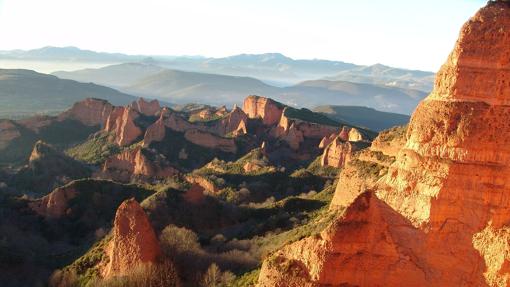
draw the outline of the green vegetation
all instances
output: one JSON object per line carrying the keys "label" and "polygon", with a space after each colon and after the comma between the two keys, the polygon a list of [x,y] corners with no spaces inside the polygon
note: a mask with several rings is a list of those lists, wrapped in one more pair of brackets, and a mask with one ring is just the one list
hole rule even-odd
{"label": "green vegetation", "polygon": [[397,126],[381,132],[378,137],[381,142],[390,142],[394,140],[405,140],[407,130],[408,126],[406,125],[404,126]]}
{"label": "green vegetation", "polygon": [[318,156],[314,161],[312,161],[306,169],[308,171],[314,175],[329,178],[336,178],[340,170],[341,169],[329,166],[322,166],[321,161],[322,156]]}
{"label": "green vegetation", "polygon": [[315,123],[323,125],[336,126],[342,125],[337,121],[327,117],[322,114],[313,112],[310,110],[305,108],[297,109],[290,107],[286,107],[284,115],[291,119],[296,119],[308,122]]}
{"label": "green vegetation", "polygon": [[351,165],[355,166],[360,177],[361,178],[376,178],[380,177],[383,173],[387,172],[387,168],[383,166],[373,162],[363,161],[358,159],[354,159],[350,161]]}
{"label": "green vegetation", "polygon": [[68,155],[76,159],[92,164],[99,164],[103,162],[110,156],[119,153],[121,150],[119,146],[111,142],[111,134],[105,133],[100,133],[95,135],[85,142],[69,149],[66,152]]}
{"label": "green vegetation", "polygon": [[194,114],[189,117],[188,121],[194,123],[194,122],[211,123],[215,122],[223,118],[224,116],[216,114],[212,114],[210,117],[206,118],[201,118],[198,114]]}
{"label": "green vegetation", "polygon": [[372,108],[357,106],[335,106],[329,105],[327,106],[320,106],[313,109],[316,112],[321,113],[335,120],[345,123],[350,126],[364,127],[377,132],[396,126],[404,125],[408,123],[410,118],[408,115],[379,111]]}

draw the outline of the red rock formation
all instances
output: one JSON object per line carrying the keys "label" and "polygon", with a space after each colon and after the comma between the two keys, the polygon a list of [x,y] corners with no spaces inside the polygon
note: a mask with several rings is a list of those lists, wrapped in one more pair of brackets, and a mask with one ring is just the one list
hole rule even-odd
{"label": "red rock formation", "polygon": [[344,167],[346,163],[350,160],[354,152],[360,149],[362,147],[351,142],[346,142],[338,137],[325,148],[323,154],[321,158],[321,166],[329,166],[339,168]]}
{"label": "red rock formation", "polygon": [[82,101],[76,103],[68,110],[58,116],[59,120],[69,119],[73,119],[77,120],[86,125],[91,126],[101,125],[103,128],[108,118],[108,117],[113,110],[113,106],[105,100],[99,99],[89,98]]}
{"label": "red rock formation", "polygon": [[104,130],[107,132],[112,132],[115,136],[115,143],[121,146],[131,145],[133,142],[143,134],[142,130],[135,124],[135,120],[141,115],[135,110],[129,107],[115,107],[111,113],[108,117]]}
{"label": "red rock formation", "polygon": [[228,134],[235,133],[238,135],[243,134],[247,132],[246,127],[246,122],[248,117],[239,107],[235,107],[231,112],[227,114],[221,119],[217,122],[215,126],[207,130],[214,132],[218,134],[224,136]]}
{"label": "red rock formation", "polygon": [[192,185],[186,192],[183,196],[184,200],[191,204],[198,205],[203,203],[205,198],[205,194],[204,193],[205,189],[200,185],[196,184],[192,184]]}
{"label": "red rock formation", "polygon": [[143,145],[144,147],[148,147],[152,142],[158,142],[162,141],[165,137],[166,132],[165,129],[166,129],[165,122],[164,113],[161,113],[160,118],[154,123],[147,128],[144,135]]}
{"label": "red rock formation", "polygon": [[210,180],[202,176],[193,174],[193,175],[186,176],[186,180],[191,184],[201,186],[206,192],[210,193],[215,194],[219,192],[219,188]]}
{"label": "red rock formation", "polygon": [[338,127],[331,126],[290,118],[286,116],[286,110],[284,110],[282,115],[278,124],[272,131],[272,135],[285,141],[286,141],[293,150],[298,150],[301,144],[306,138],[310,138],[319,140],[329,136],[334,133],[338,133]]}
{"label": "red rock formation", "polygon": [[217,149],[229,153],[237,153],[237,147],[234,139],[230,138],[226,138],[220,137],[211,133],[210,133],[196,129],[190,129],[185,132],[184,136],[188,141],[200,146],[213,149]]}
{"label": "red rock formation", "polygon": [[133,102],[130,106],[135,110],[142,114],[146,115],[147,116],[155,116],[161,109],[160,105],[158,101],[159,100],[153,100],[148,102],[143,99],[144,98],[139,98],[139,99]]}
{"label": "red rock formation", "polygon": [[279,121],[283,111],[284,106],[281,104],[271,99],[257,96],[249,96],[244,100],[243,107],[243,111],[247,114],[249,118],[261,118],[264,125],[271,125],[275,124]]}
{"label": "red rock formation", "polygon": [[165,161],[156,157],[155,159],[150,160],[145,156],[143,148],[137,146],[136,148],[122,152],[107,159],[103,165],[101,172],[97,176],[104,178],[108,178],[123,182],[127,182],[135,178],[145,178],[143,179],[152,178],[160,178],[171,177],[179,172]]}
{"label": "red rock formation", "polygon": [[108,253],[109,261],[104,271],[103,275],[107,278],[115,276],[123,276],[128,275],[137,267],[144,264],[154,264],[162,254],[156,235],[149,221],[147,216],[139,204],[134,199],[130,199],[123,202],[117,210],[114,223],[113,232],[113,237],[108,248]]}
{"label": "red rock formation", "polygon": [[[329,240],[318,241],[313,244],[317,249],[313,252],[322,256],[313,258],[307,248],[301,248],[314,238],[308,238],[283,249],[282,259],[295,259],[304,270],[316,268],[308,272],[313,283],[358,286],[508,286],[510,277],[510,181],[510,127],[508,120],[510,107],[510,3],[499,1],[487,5],[464,25],[455,48],[437,75],[434,91],[418,107],[412,117],[407,134],[407,142],[387,174],[377,186],[376,197],[372,197],[370,205],[377,202],[378,208],[360,209],[359,218],[367,218],[353,222],[349,215],[352,206],[356,207],[358,200],[348,209],[345,219],[341,221],[346,228]],[[260,276],[262,286],[274,286],[302,278],[278,270],[266,262]],[[372,227],[361,233],[360,226],[372,226],[371,221],[387,230],[382,230]],[[359,238],[368,248],[360,248]]]}
{"label": "red rock formation", "polygon": [[427,274],[422,270],[429,267],[421,261],[417,261],[413,250],[415,242],[423,239],[424,234],[416,229],[386,204],[380,200],[372,192],[367,192],[358,197],[354,203],[347,209],[343,217],[339,217],[335,222],[318,235],[310,237],[287,246],[264,261],[260,274],[258,285],[262,287],[279,286],[299,287],[306,286],[428,286]]}
{"label": "red rock formation", "polygon": [[65,186],[56,189],[47,195],[39,199],[29,203],[29,207],[38,214],[44,217],[48,218],[57,219],[65,215],[68,209],[68,202],[72,199],[77,196],[78,193],[76,191],[73,187]]}

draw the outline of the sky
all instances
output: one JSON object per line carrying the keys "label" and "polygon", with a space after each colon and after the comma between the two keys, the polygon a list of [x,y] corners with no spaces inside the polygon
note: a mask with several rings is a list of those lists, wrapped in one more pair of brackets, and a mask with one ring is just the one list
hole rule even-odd
{"label": "sky", "polygon": [[397,67],[436,71],[445,60],[453,46],[463,23],[485,4],[486,0],[311,0],[53,0],[0,0],[0,50],[23,49],[33,49],[45,46],[71,46],[98,51],[150,55],[201,55],[211,57],[222,57],[244,53],[255,54],[273,52],[279,52],[296,59],[330,59],[366,65],[380,63]]}

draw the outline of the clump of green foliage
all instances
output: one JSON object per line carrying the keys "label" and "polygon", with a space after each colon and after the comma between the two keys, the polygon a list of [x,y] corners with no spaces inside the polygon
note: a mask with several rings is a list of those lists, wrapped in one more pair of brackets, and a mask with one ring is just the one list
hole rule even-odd
{"label": "clump of green foliage", "polygon": [[320,113],[316,113],[310,110],[305,108],[297,109],[290,107],[286,107],[284,115],[291,119],[295,119],[313,123],[324,125],[335,126],[335,127],[340,126],[340,123]]}
{"label": "clump of green foliage", "polygon": [[111,134],[107,133],[98,133],[85,142],[69,149],[66,152],[68,155],[76,159],[92,164],[99,164],[105,161],[109,157],[120,152],[121,151],[120,147],[112,142],[111,138]]}
{"label": "clump of green foliage", "polygon": [[388,142],[399,139],[400,140],[405,140],[407,130],[408,126],[406,125],[404,126],[397,126],[383,131],[379,133],[378,139],[382,142]]}
{"label": "clump of green foliage", "polygon": [[350,161],[351,165],[355,166],[358,173],[361,178],[376,178],[381,176],[387,169],[385,166],[378,164],[374,162],[370,162],[357,159],[354,159]]}

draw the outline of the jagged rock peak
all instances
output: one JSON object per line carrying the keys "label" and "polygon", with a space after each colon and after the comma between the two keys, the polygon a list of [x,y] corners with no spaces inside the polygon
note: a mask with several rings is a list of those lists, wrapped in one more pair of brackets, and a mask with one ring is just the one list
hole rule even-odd
{"label": "jagged rock peak", "polygon": [[136,267],[142,264],[151,264],[156,263],[161,256],[161,250],[155,233],[143,209],[135,199],[128,199],[123,202],[117,210],[114,223],[113,232],[113,238],[109,245],[108,255],[110,259],[105,271],[105,277],[118,276],[126,275]]}

